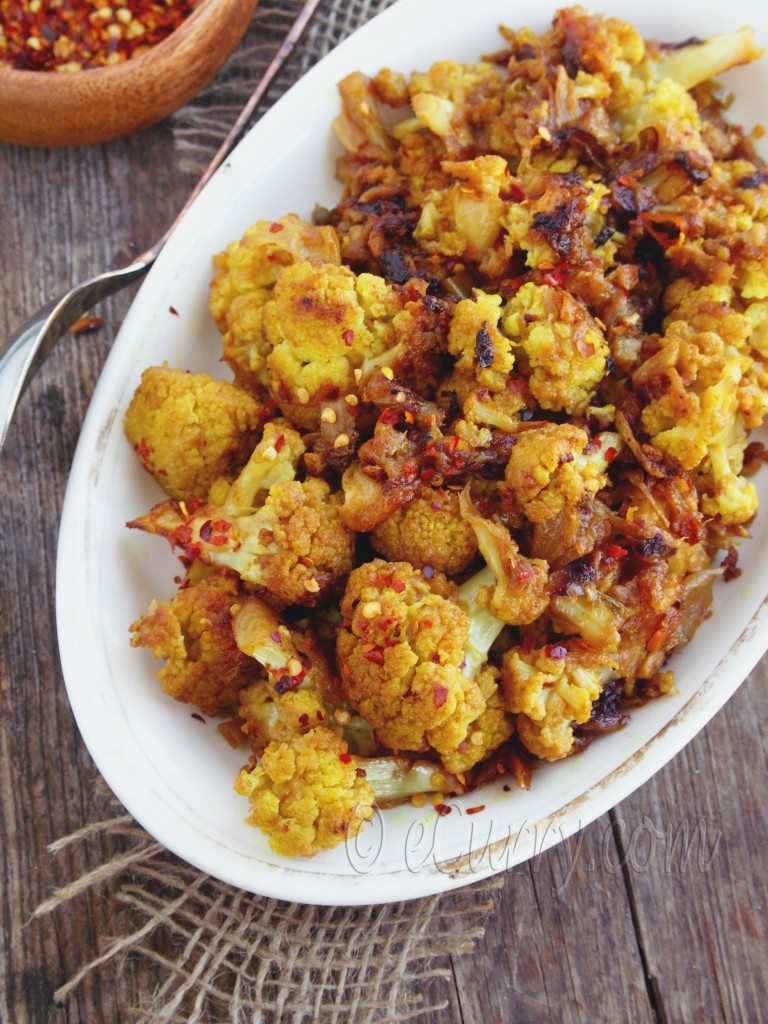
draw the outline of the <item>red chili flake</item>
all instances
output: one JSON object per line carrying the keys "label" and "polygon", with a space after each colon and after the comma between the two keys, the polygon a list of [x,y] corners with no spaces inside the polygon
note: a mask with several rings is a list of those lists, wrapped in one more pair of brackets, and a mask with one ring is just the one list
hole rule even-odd
{"label": "red chili flake", "polygon": [[511,792],[511,788],[508,784],[504,784],[502,788],[504,792]]}
{"label": "red chili flake", "polygon": [[426,468],[421,471],[420,477],[422,481],[429,485],[434,478],[437,472],[435,468]]}
{"label": "red chili flake", "polygon": [[299,722],[302,727],[307,727],[309,724],[309,714],[303,713],[299,718]]}
{"label": "red chili flake", "polygon": [[508,194],[511,201],[518,203],[522,202],[527,198],[525,193],[520,186],[513,182],[508,182],[505,187],[505,190]]}
{"label": "red chili flake", "polygon": [[224,519],[220,518],[215,518],[217,519],[212,520],[213,529],[217,532],[226,532],[231,529],[231,523]]}
{"label": "red chili flake", "polygon": [[363,654],[363,657],[375,664],[382,666],[384,665],[384,652],[379,648],[373,648],[373,649]]}
{"label": "red chili flake", "polygon": [[18,70],[47,71],[58,69],[74,71],[120,63],[158,43],[180,25],[194,7],[194,0],[167,0],[162,4],[145,0],[134,0],[128,5],[100,6],[91,0],[68,0],[64,3],[31,4],[0,0],[0,21],[4,29],[0,51],[0,62]]}
{"label": "red chili flake", "polygon": [[281,434],[276,440],[274,444],[274,448],[276,452],[280,452],[286,444],[285,436]]}
{"label": "red chili flake", "polygon": [[485,805],[479,805],[474,807],[466,809],[466,813],[469,815],[475,814],[485,810]]}
{"label": "red chili flake", "polygon": [[192,540],[192,529],[188,524],[184,523],[179,526],[176,531],[175,536],[176,543],[182,546],[189,544]]}
{"label": "red chili flake", "polygon": [[452,808],[446,804],[440,803],[433,806],[435,810],[440,816],[445,816],[451,813]]}
{"label": "red chili flake", "polygon": [[610,544],[605,550],[606,555],[610,558],[622,558],[629,553],[626,548],[621,548],[616,544]]}
{"label": "red chili flake", "polygon": [[[441,659],[439,653],[435,652],[431,655],[431,661],[436,664],[441,664]],[[441,690],[445,688],[440,687]],[[438,706],[442,706],[439,703]]]}
{"label": "red chili flake", "polygon": [[412,463],[405,463],[403,467],[402,476],[403,482],[407,483],[411,483],[419,477],[419,470],[418,466]]}
{"label": "red chili flake", "polygon": [[213,524],[211,520],[207,520],[200,528],[199,533],[201,539],[205,542],[210,542],[213,532]]}
{"label": "red chili flake", "polygon": [[567,648],[562,645],[545,645],[544,652],[547,657],[558,659],[562,659],[566,658],[568,653]]}
{"label": "red chili flake", "polygon": [[392,589],[397,593],[402,593],[406,590],[406,585],[404,581],[400,579],[393,579],[391,585]]}
{"label": "red chili flake", "polygon": [[613,461],[616,457],[618,453],[616,447],[610,447],[606,450],[605,455],[606,461],[609,463]]}
{"label": "red chili flake", "polygon": [[214,546],[225,546],[228,542],[228,537],[220,535],[215,535],[210,538],[210,544]]}
{"label": "red chili flake", "polygon": [[272,233],[278,233],[284,229],[284,225],[278,222],[273,222],[270,226],[269,231]]}
{"label": "red chili flake", "polygon": [[180,315],[177,309],[173,306],[169,306],[169,312],[173,315],[177,317],[181,316]]}
{"label": "red chili flake", "polygon": [[367,773],[364,768],[358,767],[356,770],[356,777],[361,778],[367,778]]}
{"label": "red chili flake", "polygon": [[201,715],[197,713],[191,713],[191,717],[196,720],[204,724],[205,724],[205,720],[202,715]]}
{"label": "red chili flake", "polygon": [[354,341],[355,335],[354,330],[348,329],[343,332],[342,337],[344,342],[347,347],[351,347]]}
{"label": "red chili flake", "polygon": [[352,760],[352,755],[348,753],[343,753],[339,755],[339,759],[344,765],[349,764]]}
{"label": "red chili flake", "polygon": [[[446,702],[450,691],[444,686],[437,684],[433,684],[434,695],[435,699],[435,707],[438,708],[442,707]],[[439,655],[438,658],[439,663]]]}
{"label": "red chili flake", "polygon": [[138,447],[138,452],[142,460],[146,463],[150,462],[151,454],[151,450],[145,438],[141,438]]}

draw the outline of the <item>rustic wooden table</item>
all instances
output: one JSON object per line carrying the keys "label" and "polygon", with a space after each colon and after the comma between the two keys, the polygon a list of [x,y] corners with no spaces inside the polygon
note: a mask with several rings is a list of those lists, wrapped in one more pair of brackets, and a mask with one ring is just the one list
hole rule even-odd
{"label": "rustic wooden table", "polygon": [[[763,661],[721,713],[675,760],[632,796],[572,840],[507,873],[500,905],[474,953],[453,958],[449,1008],[431,1018],[434,1024],[491,1022],[601,1024],[768,1021],[765,848],[768,818],[765,794],[768,659]],[[0,562],[3,566],[0,764],[2,904],[0,923],[0,1021],[4,1024],[125,1022],[126,1010],[152,982],[152,966],[138,961],[106,984],[88,979],[64,1007],[53,1007],[52,993],[94,953],[94,936],[109,933],[112,907],[98,894],[71,904],[52,919],[29,919],[58,879],[45,845],[95,819],[94,767],[81,741],[68,706],[57,657],[53,594],[57,529],[68,472],[88,400],[131,295],[125,292],[100,306],[101,329],[61,343],[23,398],[0,463]],[[5,336],[48,297],[149,243],[180,205],[191,183],[174,168],[170,132],[164,126],[113,144],[65,151],[26,150],[0,145],[0,331]],[[98,863],[99,845],[73,854],[72,876]]]}

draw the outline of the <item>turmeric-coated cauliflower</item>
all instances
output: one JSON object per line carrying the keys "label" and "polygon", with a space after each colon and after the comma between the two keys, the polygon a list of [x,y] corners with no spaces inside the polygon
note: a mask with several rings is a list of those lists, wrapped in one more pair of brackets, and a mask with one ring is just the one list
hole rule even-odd
{"label": "turmeric-coated cauliflower", "polygon": [[259,749],[272,740],[288,740],[321,724],[342,736],[356,753],[370,754],[376,746],[368,723],[350,711],[343,699],[334,667],[316,635],[310,629],[286,624],[259,598],[249,597],[240,602],[234,613],[232,627],[238,649],[263,668],[265,677],[244,688],[240,693],[239,714],[254,749]]}
{"label": "turmeric-coated cauliflower", "polygon": [[540,758],[554,762],[574,752],[574,724],[582,724],[589,719],[593,703],[601,694],[604,684],[611,675],[611,669],[588,667],[563,643],[529,651],[518,647],[507,651],[502,660],[502,685],[508,709],[516,715],[516,731],[526,748]]}
{"label": "turmeric-coated cauliflower", "polygon": [[450,576],[464,571],[470,566],[477,552],[477,544],[473,529],[461,516],[457,492],[438,488],[425,488],[422,494],[403,505],[374,529],[370,537],[373,548],[387,560],[409,562],[416,568],[431,567]]}
{"label": "turmeric-coated cauliflower", "polygon": [[324,849],[332,848],[357,834],[363,824],[373,816],[374,792],[364,775],[360,775],[345,742],[329,729],[320,726],[287,742],[273,742],[268,745],[256,767],[242,770],[235,783],[235,791],[249,798],[251,813],[249,821],[268,835],[271,848],[280,855],[309,857]]}
{"label": "turmeric-coated cauliflower", "polygon": [[523,348],[531,369],[529,384],[531,392],[543,409],[566,412],[571,415],[582,412],[590,401],[606,370],[609,348],[603,332],[584,304],[565,290],[549,285],[538,285],[528,281],[510,300],[504,310],[502,326],[506,335]]}
{"label": "turmeric-coated cauliflower", "polygon": [[248,229],[240,240],[232,243],[213,259],[217,272],[211,283],[209,305],[214,320],[223,334],[228,328],[228,316],[234,304],[244,296],[252,306],[263,305],[271,295],[276,280],[283,268],[305,260],[317,263],[340,263],[339,241],[333,227],[320,227],[309,224],[294,214],[290,214],[275,221],[258,221]]}
{"label": "turmeric-coated cauliflower", "polygon": [[469,615],[454,601],[457,591],[441,573],[425,573],[404,562],[389,563],[379,558],[355,569],[351,575],[340,607],[346,624],[338,633],[337,648],[342,687],[348,700],[372,725],[379,741],[395,751],[452,750],[464,739],[468,726],[484,710],[485,702],[477,685],[462,673],[470,627]]}
{"label": "turmeric-coated cauliflower", "polygon": [[592,439],[582,427],[567,424],[546,424],[520,433],[507,465],[502,492],[511,509],[522,512],[532,523],[544,523],[565,509],[574,507],[585,497],[593,496],[608,484],[607,469],[624,445],[617,434],[603,431]]}
{"label": "turmeric-coated cauliflower", "polygon": [[163,366],[146,369],[126,412],[125,431],[146,469],[171,498],[206,497],[216,478],[230,476],[245,463],[257,440],[262,418],[260,405],[252,396],[226,381],[217,381],[204,374],[193,374]]}
{"label": "turmeric-coated cauliflower", "polygon": [[207,715],[213,716],[237,708],[243,689],[261,676],[261,668],[239,650],[233,634],[232,611],[240,596],[236,579],[217,572],[208,572],[195,580],[188,580],[170,601],[152,603],[147,613],[131,625],[131,646],[149,648],[155,658],[165,660],[157,674],[164,691],[176,700],[196,705]]}
{"label": "turmeric-coated cauliflower", "polygon": [[295,479],[296,466],[305,448],[299,434],[277,421],[266,424],[262,438],[220,505],[165,501],[128,525],[164,536],[185,552],[186,557],[233,571],[249,586],[261,588],[278,604],[313,606],[344,579],[352,567],[354,536],[338,519],[339,498],[322,479],[311,478],[302,483]]}

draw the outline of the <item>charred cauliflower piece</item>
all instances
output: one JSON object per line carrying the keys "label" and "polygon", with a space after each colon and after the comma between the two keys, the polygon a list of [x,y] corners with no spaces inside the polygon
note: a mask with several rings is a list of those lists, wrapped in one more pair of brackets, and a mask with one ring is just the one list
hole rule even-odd
{"label": "charred cauliflower piece", "polygon": [[212,484],[220,477],[229,477],[246,462],[257,440],[262,420],[261,407],[250,394],[225,381],[217,381],[204,374],[191,374],[164,366],[146,369],[126,412],[125,433],[138,454],[145,469],[152,474],[158,484],[172,498],[207,497]]}
{"label": "charred cauliflower piece", "polygon": [[624,446],[618,434],[606,431],[591,439],[583,428],[570,424],[547,424],[521,433],[509,459],[502,491],[511,508],[522,513],[533,523],[544,523],[566,509],[575,507],[583,498],[593,496],[608,484],[607,468]]}
{"label": "charred cauliflower piece", "polygon": [[571,415],[582,412],[591,400],[598,385],[605,374],[609,349],[604,333],[584,305],[567,291],[548,285],[537,285],[530,282],[523,285],[505,307],[502,323],[505,334],[523,349],[531,368],[529,388],[541,407],[546,410],[563,411]]}
{"label": "charred cauliflower piece", "polygon": [[213,572],[195,581],[188,581],[169,602],[154,602],[145,615],[131,625],[131,646],[148,648],[156,658],[165,662],[157,673],[164,691],[176,700],[195,705],[207,715],[213,716],[235,709],[240,701],[242,691],[262,674],[260,668],[237,648],[232,627],[232,610],[239,600],[239,591],[236,579]]}
{"label": "charred cauliflower piece", "polygon": [[423,377],[429,371],[433,351],[442,347],[442,303],[426,296],[426,283],[416,282],[403,292],[375,274],[356,274],[346,267],[305,262],[286,267],[277,277],[272,298],[261,307],[255,320],[248,309],[234,309],[230,317],[230,338],[237,338],[238,364],[262,387],[268,390],[284,415],[301,428],[314,429],[319,425],[322,405],[349,395],[359,400],[365,380],[379,365],[386,365],[405,380],[412,371]]}
{"label": "charred cauliflower piece", "polygon": [[589,718],[594,704],[612,673],[612,669],[587,667],[564,645],[560,644],[528,651],[522,648],[512,648],[503,656],[501,673],[503,690],[508,709],[516,715],[516,730],[527,749],[544,760],[553,761],[567,757],[574,749],[574,725],[585,723]]}
{"label": "charred cauliflower piece", "polygon": [[440,489],[431,489],[423,496],[412,499],[375,527],[370,537],[373,548],[388,561],[408,561],[416,568],[430,567],[449,576],[463,572],[472,564],[477,552],[477,543],[473,529],[461,516],[457,492]]}
{"label": "charred cauliflower piece", "polygon": [[211,283],[209,305],[214,320],[222,333],[228,331],[228,318],[234,303],[244,299],[253,309],[263,305],[271,296],[274,285],[281,271],[286,267],[305,260],[317,263],[340,263],[339,241],[332,227],[317,227],[304,221],[294,214],[290,214],[275,221],[259,221],[249,228],[240,240],[231,244],[213,259],[217,272]]}
{"label": "charred cauliflower piece", "polygon": [[262,438],[220,505],[164,502],[129,525],[166,537],[175,546],[180,547],[188,558],[235,572],[245,584],[262,589],[281,605],[298,604],[312,607],[345,578],[352,566],[355,539],[338,518],[339,499],[324,481],[312,478],[302,483],[295,479],[297,463],[305,448],[298,433],[276,421],[267,424]]}

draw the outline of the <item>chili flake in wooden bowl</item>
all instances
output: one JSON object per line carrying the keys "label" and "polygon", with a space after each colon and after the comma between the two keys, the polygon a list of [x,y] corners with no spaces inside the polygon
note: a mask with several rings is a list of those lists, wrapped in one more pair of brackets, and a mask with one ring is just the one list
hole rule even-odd
{"label": "chili flake in wooden bowl", "polygon": [[0,141],[37,146],[68,146],[108,141],[156,123],[190,100],[219,70],[244,35],[258,0],[46,0],[0,0]]}

